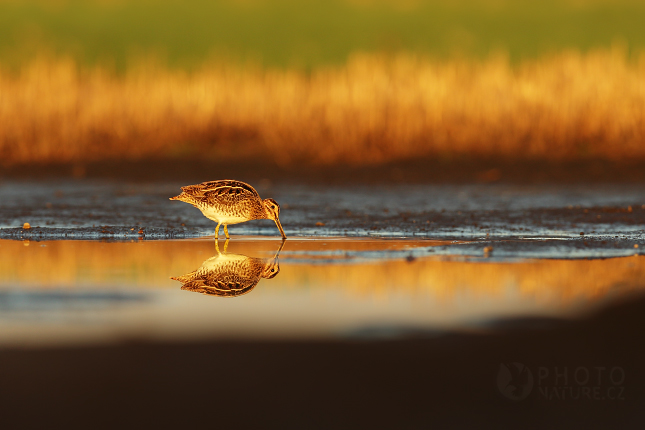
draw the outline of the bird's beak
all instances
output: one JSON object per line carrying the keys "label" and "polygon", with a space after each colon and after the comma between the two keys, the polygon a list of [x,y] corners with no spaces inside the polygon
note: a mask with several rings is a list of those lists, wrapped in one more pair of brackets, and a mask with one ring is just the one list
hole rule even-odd
{"label": "bird's beak", "polygon": [[276,216],[275,220],[274,220],[283,238],[286,239],[286,236],[280,222],[278,218]]}

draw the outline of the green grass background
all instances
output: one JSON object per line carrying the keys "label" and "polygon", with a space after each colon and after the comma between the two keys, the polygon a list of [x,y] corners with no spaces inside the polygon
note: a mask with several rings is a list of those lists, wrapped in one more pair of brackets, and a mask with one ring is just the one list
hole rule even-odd
{"label": "green grass background", "polygon": [[269,66],[312,67],[343,62],[354,51],[406,51],[421,52],[440,57],[459,55],[482,57],[499,50],[506,51],[514,61],[570,48],[584,50],[620,43],[633,52],[645,48],[645,2],[597,0],[475,0],[467,1],[409,0],[404,8],[393,0],[116,0],[48,0],[14,1],[0,0],[0,65],[15,66],[44,51],[53,54],[69,54],[86,63],[111,62],[120,70],[133,58],[148,55],[159,57],[172,66],[190,68],[212,57],[257,62]]}

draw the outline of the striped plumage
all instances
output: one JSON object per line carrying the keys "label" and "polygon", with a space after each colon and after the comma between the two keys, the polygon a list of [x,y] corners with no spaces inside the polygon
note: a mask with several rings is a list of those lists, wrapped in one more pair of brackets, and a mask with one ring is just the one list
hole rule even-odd
{"label": "striped plumage", "polygon": [[181,187],[183,193],[169,199],[184,201],[196,207],[208,218],[218,223],[215,235],[218,236],[220,225],[224,225],[225,238],[229,238],[227,225],[235,224],[256,219],[273,219],[278,227],[283,238],[287,238],[279,220],[280,207],[274,199],[266,199],[262,200],[256,190],[248,184],[240,181],[232,180],[207,181],[200,184]]}
{"label": "striped plumage", "polygon": [[217,247],[218,254],[208,259],[196,270],[185,275],[171,278],[182,283],[181,289],[209,295],[224,297],[236,297],[247,293],[253,289],[262,278],[272,279],[280,272],[278,257],[284,244],[284,240],[273,258],[261,259],[240,254],[226,253],[226,246],[222,254]]}

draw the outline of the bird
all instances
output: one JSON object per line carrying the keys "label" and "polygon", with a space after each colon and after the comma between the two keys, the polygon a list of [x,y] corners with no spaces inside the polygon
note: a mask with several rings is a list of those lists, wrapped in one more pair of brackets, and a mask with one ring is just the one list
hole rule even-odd
{"label": "bird", "polygon": [[269,198],[262,200],[256,190],[250,185],[240,181],[227,179],[223,180],[209,181],[198,184],[181,187],[182,191],[179,195],[170,198],[170,200],[178,200],[191,204],[200,210],[205,217],[217,222],[217,226],[214,237],[218,239],[220,226],[223,225],[226,238],[230,239],[227,226],[257,219],[270,219],[275,222],[283,238],[287,239],[279,219],[280,207],[274,199]]}
{"label": "bird", "polygon": [[223,297],[238,297],[251,291],[263,278],[270,279],[276,277],[280,270],[278,256],[284,245],[286,239],[282,239],[282,243],[273,258],[257,258],[227,252],[228,240],[226,240],[223,253],[219,251],[218,241],[215,242],[217,254],[203,262],[200,268],[183,276],[171,277],[171,279],[176,280],[182,283],[181,289],[201,293],[207,295],[213,295]]}

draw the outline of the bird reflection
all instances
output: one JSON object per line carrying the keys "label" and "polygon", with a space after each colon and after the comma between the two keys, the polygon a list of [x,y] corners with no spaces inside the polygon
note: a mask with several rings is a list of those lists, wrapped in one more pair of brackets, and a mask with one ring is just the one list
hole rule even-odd
{"label": "bird reflection", "polygon": [[181,289],[211,295],[225,297],[236,297],[247,293],[253,289],[262,278],[270,279],[275,277],[280,271],[278,256],[284,245],[284,238],[273,258],[257,258],[227,252],[228,240],[224,243],[224,251],[220,253],[218,241],[215,242],[217,254],[203,262],[200,268],[188,274],[170,278],[183,283]]}

